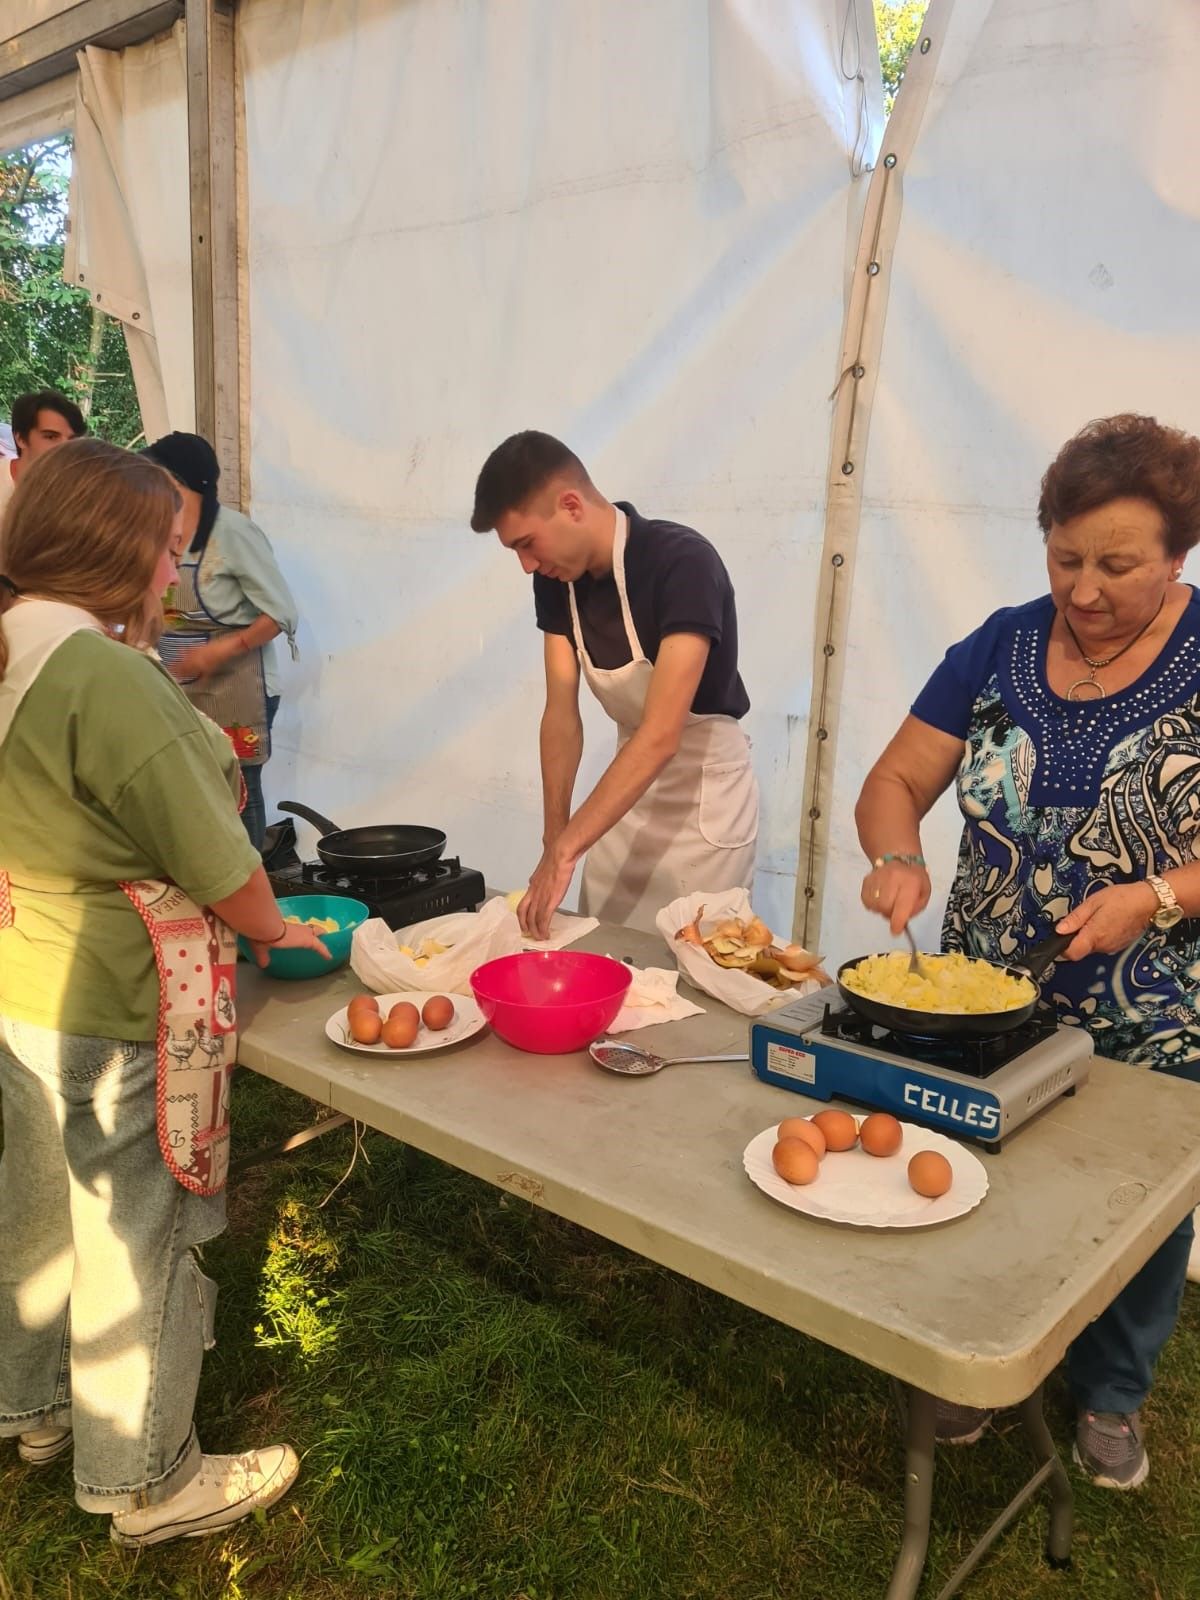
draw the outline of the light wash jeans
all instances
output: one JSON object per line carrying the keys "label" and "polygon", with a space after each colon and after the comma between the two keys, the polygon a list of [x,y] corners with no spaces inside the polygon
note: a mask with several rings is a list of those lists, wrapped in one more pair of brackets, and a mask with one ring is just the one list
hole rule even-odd
{"label": "light wash jeans", "polygon": [[0,1087],[4,1140],[0,1171],[0,1437],[53,1425],[73,1427],[76,1500],[84,1510],[104,1513],[136,1509],[165,1500],[185,1486],[201,1465],[192,1414],[204,1348],[211,1346],[216,1287],[200,1270],[191,1248],[223,1231],[224,1195],[200,1198],[178,1184],[161,1160],[156,1133],[156,1070],[154,1045],[69,1035],[0,1016]]}

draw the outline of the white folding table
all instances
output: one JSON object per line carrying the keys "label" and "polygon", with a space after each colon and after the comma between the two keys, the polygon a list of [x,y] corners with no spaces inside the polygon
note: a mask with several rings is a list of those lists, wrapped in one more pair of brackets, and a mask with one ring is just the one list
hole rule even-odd
{"label": "white folding table", "polygon": [[[369,1127],[404,1141],[890,1374],[908,1390],[904,1533],[887,1600],[913,1600],[928,1545],[934,1460],[934,1396],[977,1406],[1018,1406],[1038,1469],[942,1588],[939,1600],[954,1593],[1000,1532],[1045,1483],[1052,1499],[1047,1556],[1056,1565],[1068,1561],[1072,1521],[1071,1487],[1042,1417],[1041,1386],[1075,1336],[1106,1306],[1200,1199],[1200,1093],[1195,1085],[1098,1059],[1086,1086],[1013,1134],[999,1153],[981,1153],[991,1187],[978,1209],[941,1227],[908,1231],[873,1231],[823,1224],[775,1203],[747,1180],[741,1155],[751,1137],[784,1116],[813,1110],[812,1101],[758,1081],[745,1064],[681,1065],[641,1079],[602,1072],[585,1053],[559,1058],[520,1053],[488,1032],[439,1053],[397,1062],[346,1051],[326,1039],[323,1024],[360,986],[349,969],[308,983],[273,982],[242,966],[240,1063]],[[749,1022],[703,994],[705,1014],[628,1036],[665,1056],[745,1050]],[[576,946],[655,966],[669,959],[656,936],[602,926]],[[324,1130],[320,1123],[289,1146]]]}

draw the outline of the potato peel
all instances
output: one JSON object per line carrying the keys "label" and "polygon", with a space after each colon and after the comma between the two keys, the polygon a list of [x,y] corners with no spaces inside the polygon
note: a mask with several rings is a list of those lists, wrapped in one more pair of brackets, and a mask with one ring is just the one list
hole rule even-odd
{"label": "potato peel", "polygon": [[694,919],[675,933],[676,941],[689,943],[701,950],[716,964],[728,970],[742,970],[781,991],[814,979],[823,985],[832,981],[819,965],[822,958],[811,954],[803,946],[792,944],[776,946],[772,931],[759,917],[752,915],[749,919],[728,918],[719,922],[706,938],[701,927],[705,907],[700,906]]}

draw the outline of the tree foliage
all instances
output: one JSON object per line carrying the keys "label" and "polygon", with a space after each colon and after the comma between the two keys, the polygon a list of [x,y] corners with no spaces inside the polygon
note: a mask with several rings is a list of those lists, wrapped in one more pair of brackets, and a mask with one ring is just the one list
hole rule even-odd
{"label": "tree foliage", "polygon": [[38,142],[0,160],[0,407],[7,421],[13,398],[20,392],[48,387],[57,389],[80,404],[94,432],[124,446],[135,442],[142,430],[122,324],[93,308],[86,293],[65,283],[62,276],[71,149],[68,136]]}
{"label": "tree foliage", "polygon": [[899,86],[903,78],[910,53],[920,35],[926,7],[926,0],[873,0],[886,111],[890,115]]}

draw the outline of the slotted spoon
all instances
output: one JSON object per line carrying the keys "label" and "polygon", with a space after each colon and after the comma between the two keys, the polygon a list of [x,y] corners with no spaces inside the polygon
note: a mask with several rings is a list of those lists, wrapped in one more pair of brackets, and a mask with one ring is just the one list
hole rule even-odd
{"label": "slotted spoon", "polygon": [[745,1062],[749,1060],[748,1054],[712,1055],[689,1057],[664,1058],[634,1045],[608,1039],[600,1039],[591,1044],[589,1052],[598,1065],[612,1072],[624,1075],[647,1075],[655,1073],[667,1066],[684,1063]]}

